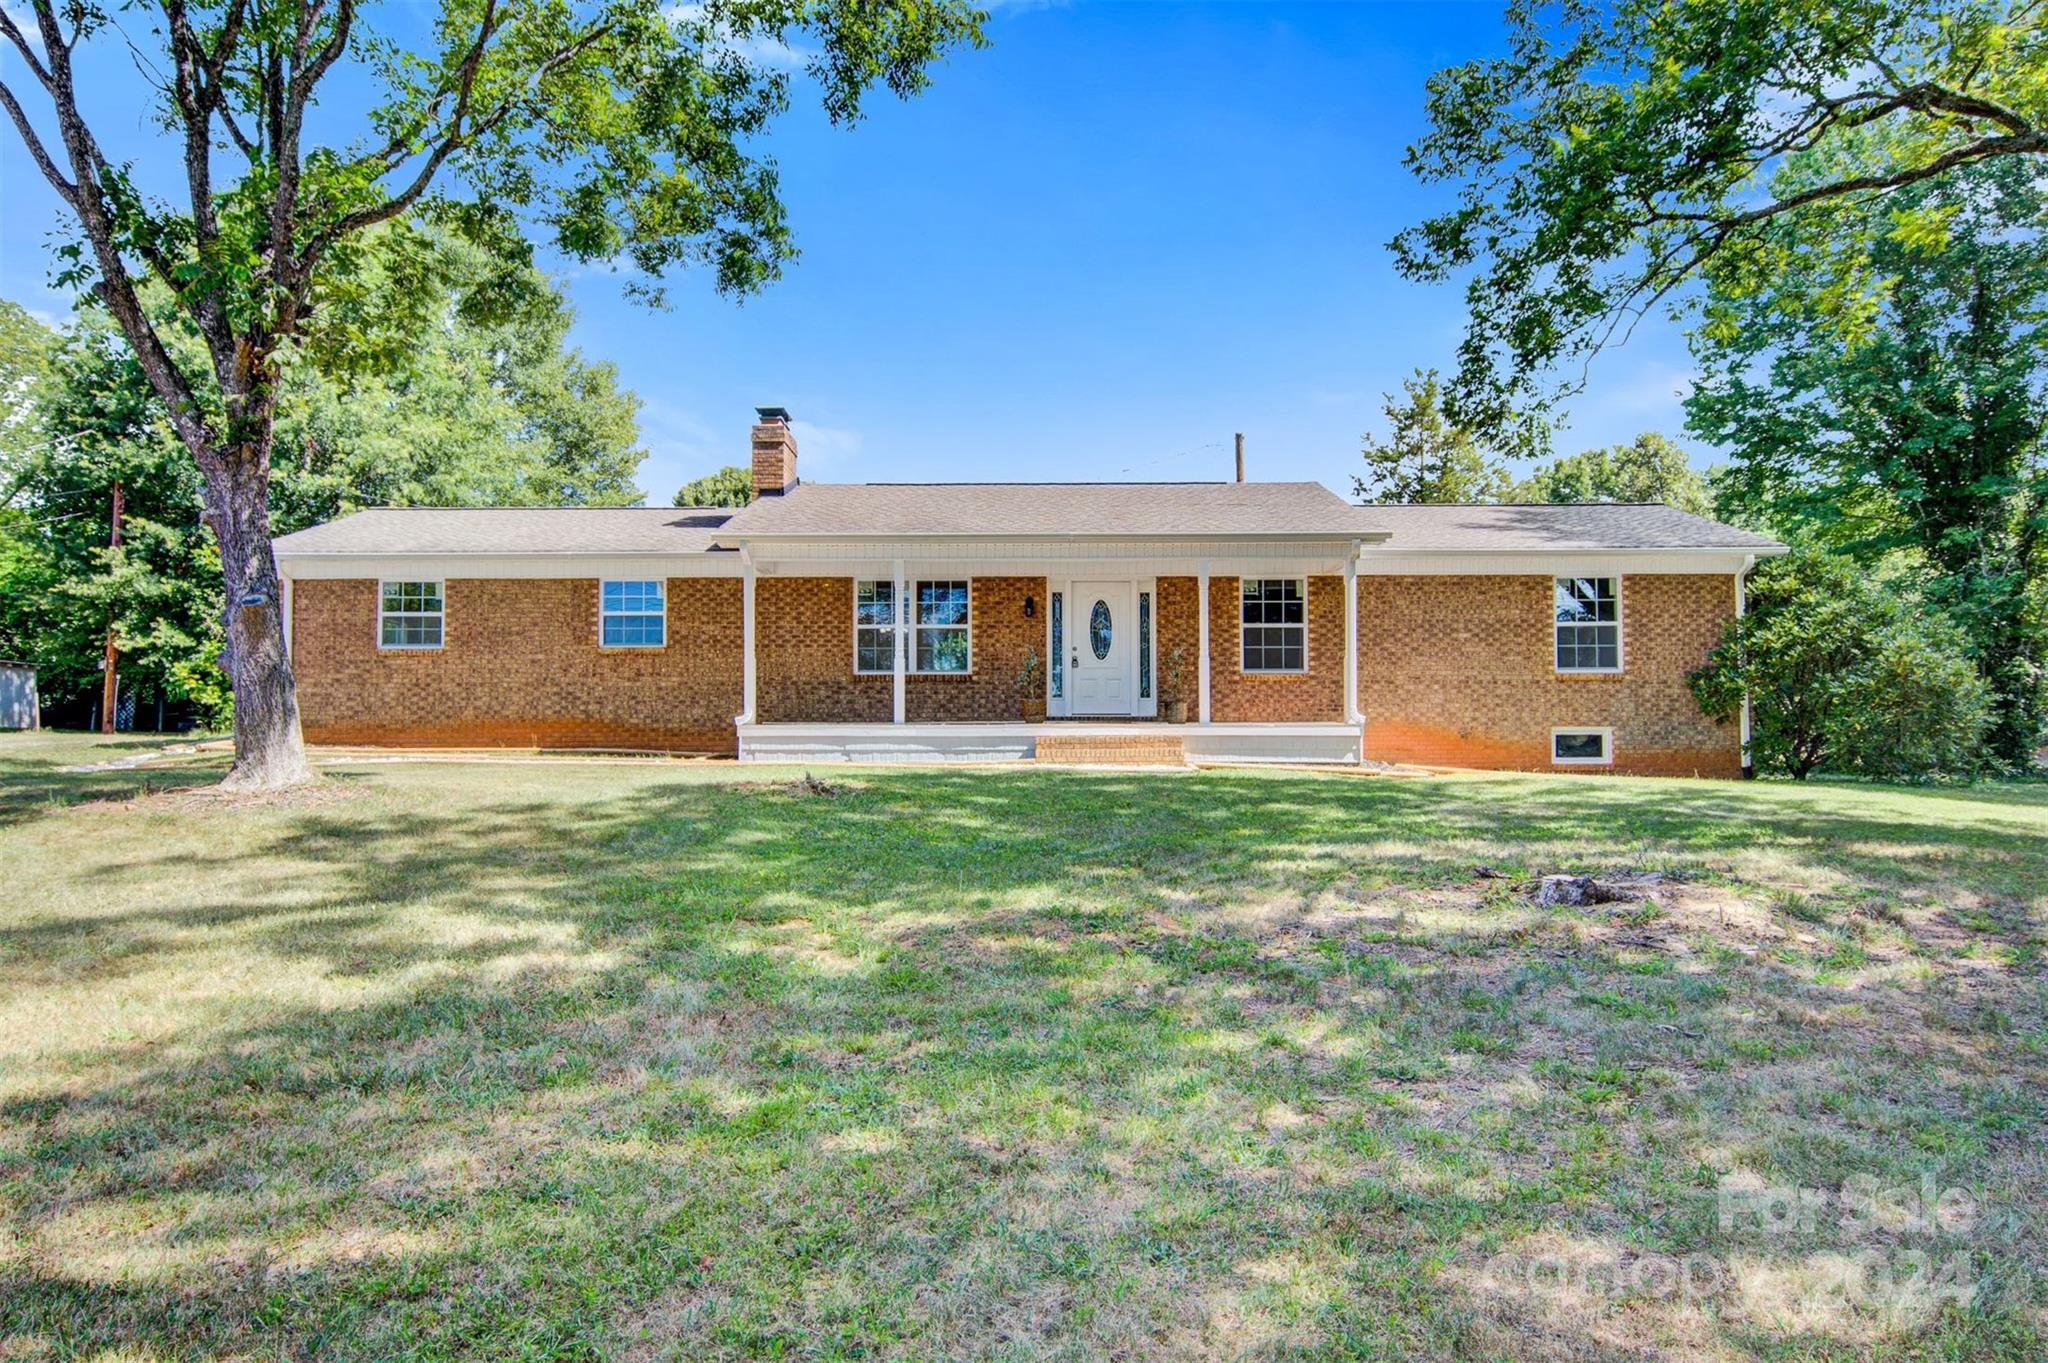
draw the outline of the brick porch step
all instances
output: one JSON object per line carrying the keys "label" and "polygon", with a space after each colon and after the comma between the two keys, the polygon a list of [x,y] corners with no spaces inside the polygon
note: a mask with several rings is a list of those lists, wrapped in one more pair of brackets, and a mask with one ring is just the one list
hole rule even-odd
{"label": "brick porch step", "polygon": [[1047,763],[1098,765],[1186,765],[1185,745],[1181,737],[1169,734],[1149,735],[1075,733],[1039,736],[1036,741],[1035,761]]}

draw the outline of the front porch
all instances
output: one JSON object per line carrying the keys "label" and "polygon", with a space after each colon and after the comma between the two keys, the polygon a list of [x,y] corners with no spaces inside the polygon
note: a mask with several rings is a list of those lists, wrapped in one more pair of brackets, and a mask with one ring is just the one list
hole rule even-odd
{"label": "front porch", "polygon": [[[1356,763],[1362,756],[1362,715],[1358,707],[1357,537],[1276,534],[1226,541],[748,542],[740,547],[743,705],[735,723],[737,754],[742,761],[1114,761],[1119,750],[1143,761]],[[1043,702],[1042,719],[1022,719],[1031,698]]]}
{"label": "front porch", "polygon": [[[983,763],[1036,760],[1125,765],[1162,763],[1256,763],[1358,764],[1363,754],[1363,723],[1196,723],[1051,719],[1044,721],[905,723],[742,723],[737,726],[738,756],[742,762],[821,763]],[[1165,750],[1177,745],[1177,758]]]}

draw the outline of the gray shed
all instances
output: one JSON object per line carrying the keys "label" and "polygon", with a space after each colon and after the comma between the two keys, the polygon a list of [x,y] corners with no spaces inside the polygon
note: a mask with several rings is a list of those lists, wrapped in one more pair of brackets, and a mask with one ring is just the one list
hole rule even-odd
{"label": "gray shed", "polygon": [[0,660],[0,730],[39,729],[40,717],[36,670],[31,663]]}

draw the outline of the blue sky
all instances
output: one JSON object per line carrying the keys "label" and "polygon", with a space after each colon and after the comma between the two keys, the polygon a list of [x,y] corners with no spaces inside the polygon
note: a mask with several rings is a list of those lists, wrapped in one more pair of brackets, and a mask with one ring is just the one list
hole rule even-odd
{"label": "blue sky", "polygon": [[[1502,37],[1498,4],[1087,3],[997,8],[987,50],[956,55],[917,101],[878,99],[858,129],[837,130],[800,102],[769,142],[803,254],[779,284],[740,305],[716,296],[703,275],[678,278],[665,313],[625,300],[617,276],[585,271],[565,280],[579,313],[574,338],[589,356],[612,360],[644,401],[642,487],[660,503],[686,478],[744,457],[752,405],[779,402],[797,417],[802,474],[823,481],[1230,477],[1232,432],[1245,431],[1251,477],[1317,479],[1348,493],[1362,432],[1379,426],[1381,396],[1417,366],[1450,368],[1464,313],[1461,290],[1408,285],[1393,272],[1385,241],[1445,199],[1401,168],[1403,148],[1422,131],[1423,82],[1433,69],[1494,50]],[[1616,442],[1653,428],[1678,436],[1688,361],[1676,330],[1660,324],[1597,362],[1559,450]],[[48,246],[58,207],[9,136],[0,164],[0,293],[45,313],[62,314],[68,301],[48,287]],[[95,90],[113,155],[146,156],[155,144],[134,106],[132,72],[103,67],[113,79]]]}

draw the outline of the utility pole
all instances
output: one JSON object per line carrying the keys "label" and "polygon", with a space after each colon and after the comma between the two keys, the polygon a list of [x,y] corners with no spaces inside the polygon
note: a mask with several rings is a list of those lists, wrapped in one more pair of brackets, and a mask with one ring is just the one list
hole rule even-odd
{"label": "utility pole", "polygon": [[[114,621],[110,616],[105,643],[103,689],[100,730],[104,734],[112,734],[116,731],[115,716],[117,697],[117,651]],[[120,481],[115,480],[112,489],[110,548],[118,548],[122,542],[123,490]]]}
{"label": "utility pole", "polygon": [[1242,484],[1245,480],[1244,441],[1244,434],[1240,432],[1235,434],[1236,462],[1236,481]]}

